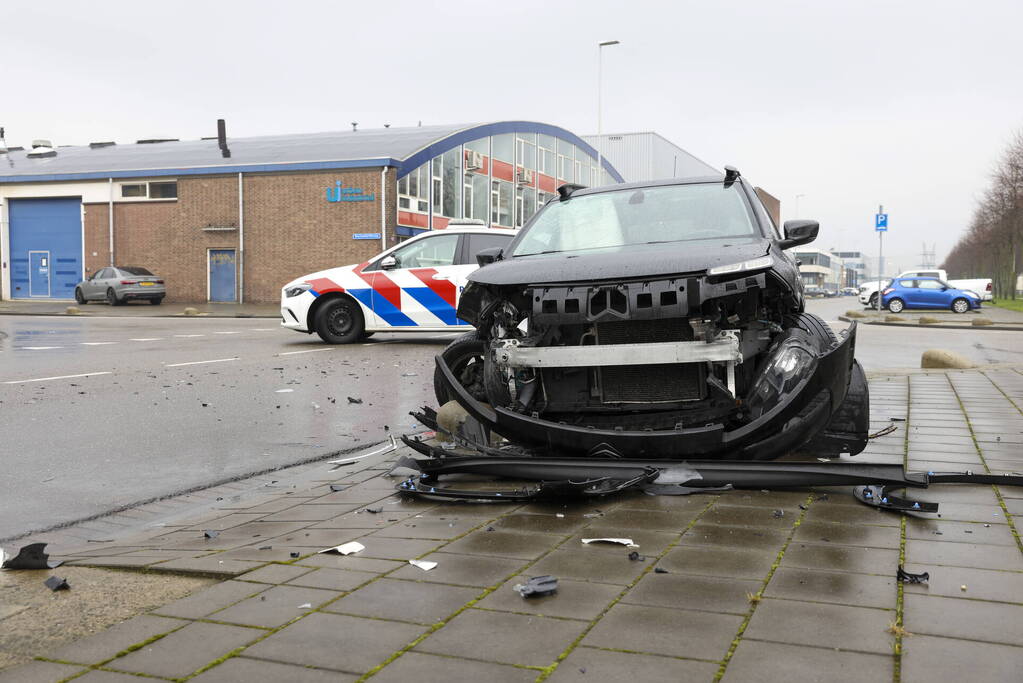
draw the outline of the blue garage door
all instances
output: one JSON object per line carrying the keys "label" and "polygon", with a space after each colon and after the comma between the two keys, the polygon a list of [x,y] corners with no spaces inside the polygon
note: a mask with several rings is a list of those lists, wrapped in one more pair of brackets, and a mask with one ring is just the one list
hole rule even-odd
{"label": "blue garage door", "polygon": [[40,298],[73,299],[75,286],[82,278],[82,231],[80,198],[54,198],[50,199],[12,199],[9,203],[11,284],[11,298]]}

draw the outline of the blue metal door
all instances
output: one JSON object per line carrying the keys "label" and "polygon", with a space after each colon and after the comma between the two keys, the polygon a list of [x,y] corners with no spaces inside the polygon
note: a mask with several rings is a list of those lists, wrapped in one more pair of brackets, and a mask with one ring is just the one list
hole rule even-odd
{"label": "blue metal door", "polygon": [[51,292],[50,271],[50,255],[48,251],[29,251],[29,297],[41,297],[48,298]]}
{"label": "blue metal door", "polygon": [[237,302],[236,287],[236,253],[234,249],[209,249],[209,298],[211,302]]}
{"label": "blue metal door", "polygon": [[[68,198],[14,199],[9,200],[11,287],[11,298],[36,298],[73,299],[75,286],[82,278],[82,239],[81,198]],[[39,271],[43,259],[38,253],[45,254],[45,273]]]}

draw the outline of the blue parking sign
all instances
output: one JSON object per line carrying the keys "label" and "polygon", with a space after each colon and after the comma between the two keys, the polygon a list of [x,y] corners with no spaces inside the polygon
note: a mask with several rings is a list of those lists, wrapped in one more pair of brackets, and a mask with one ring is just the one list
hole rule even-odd
{"label": "blue parking sign", "polygon": [[888,214],[884,213],[879,213],[875,215],[875,227],[876,231],[881,232],[886,232],[888,228]]}

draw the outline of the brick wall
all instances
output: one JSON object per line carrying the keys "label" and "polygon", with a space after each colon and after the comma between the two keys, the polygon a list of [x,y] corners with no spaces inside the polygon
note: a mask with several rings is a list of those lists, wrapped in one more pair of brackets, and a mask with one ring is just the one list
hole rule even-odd
{"label": "brick wall", "polygon": [[[381,251],[379,240],[353,240],[352,234],[380,232],[380,169],[362,170],[244,175],[245,225],[244,301],[254,303],[279,301],[280,288],[290,280],[318,270],[364,261]],[[207,250],[211,248],[239,248],[239,231],[203,231],[204,226],[238,227],[238,176],[179,177],[177,202],[119,202],[114,205],[115,263],[147,267],[167,281],[167,302],[203,302],[207,300]],[[86,266],[89,273],[108,264],[108,205],[87,203],[85,225]],[[344,187],[355,187],[376,195],[374,202],[327,202],[325,191],[340,179]],[[387,231],[394,245],[396,170],[387,170]]]}
{"label": "brick wall", "polygon": [[[380,233],[380,170],[374,169],[309,173],[251,175],[245,177],[245,295],[248,302],[279,301],[281,286],[302,275],[328,268],[365,261],[381,251],[379,240],[353,240],[353,233]],[[330,203],[326,199],[326,189],[335,187],[337,179],[347,188],[360,188],[366,193],[375,193],[375,201]],[[389,168],[387,178],[387,233],[393,236],[396,219],[395,194],[395,170]]]}

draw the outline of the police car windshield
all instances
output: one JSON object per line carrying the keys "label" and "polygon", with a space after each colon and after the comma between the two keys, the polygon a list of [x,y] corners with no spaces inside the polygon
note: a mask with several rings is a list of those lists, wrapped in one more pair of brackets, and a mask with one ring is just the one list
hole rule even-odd
{"label": "police car windshield", "polygon": [[512,256],[525,256],[543,253],[558,253],[611,248],[632,245],[755,236],[759,235],[746,202],[737,186],[720,183],[709,183],[628,189],[581,196],[549,204],[527,229],[521,240],[515,247]]}

